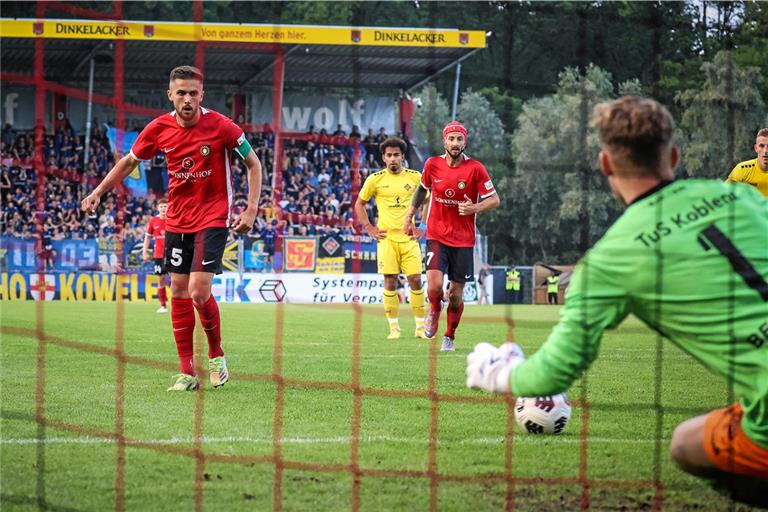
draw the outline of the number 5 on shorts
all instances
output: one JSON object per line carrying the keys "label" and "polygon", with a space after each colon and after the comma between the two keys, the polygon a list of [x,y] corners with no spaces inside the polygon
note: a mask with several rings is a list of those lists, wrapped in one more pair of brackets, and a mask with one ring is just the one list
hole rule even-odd
{"label": "number 5 on shorts", "polygon": [[181,266],[182,262],[182,249],[180,248],[172,248],[171,253],[170,261],[173,266],[177,267]]}

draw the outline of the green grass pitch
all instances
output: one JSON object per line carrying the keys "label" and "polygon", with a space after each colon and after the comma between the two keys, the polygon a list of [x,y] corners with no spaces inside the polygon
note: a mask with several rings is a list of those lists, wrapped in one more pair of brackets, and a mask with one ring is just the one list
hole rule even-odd
{"label": "green grass pitch", "polygon": [[[457,353],[436,355],[436,390],[439,397],[434,449],[430,449],[434,402],[428,396],[431,341],[412,339],[413,321],[407,305],[400,310],[403,339],[389,342],[381,307],[362,306],[358,363],[353,340],[356,313],[352,306],[265,305],[225,304],[220,306],[231,380],[224,388],[193,393],[166,393],[177,365],[169,315],[155,314],[156,304],[2,302],[0,359],[0,508],[4,510],[190,510],[197,506],[205,510],[428,510],[431,506],[450,511],[504,510],[508,490],[513,490],[515,510],[578,510],[585,495],[592,510],[648,510],[654,506],[656,477],[660,483],[663,510],[744,510],[701,480],[683,474],[671,462],[666,450],[674,427],[682,420],[727,403],[727,385],[667,342],[657,358],[658,337],[633,318],[604,336],[597,364],[567,394],[578,403],[563,436],[530,436],[515,429],[511,449],[507,451],[507,404],[464,387],[465,357],[476,341],[504,342],[507,315],[513,319],[516,339],[530,355],[546,339],[560,308],[543,306],[467,306],[457,337]],[[358,400],[359,424],[354,424],[353,370],[358,364],[361,393]],[[590,405],[586,446],[581,439],[585,411],[578,404],[583,392]],[[354,453],[361,473],[357,484],[349,465]],[[280,389],[273,375],[277,363],[286,381]],[[653,408],[658,377],[662,415]],[[126,443],[120,446],[112,435],[121,425]],[[113,354],[122,343],[126,357],[123,366]],[[507,467],[516,478],[509,488],[503,477]],[[282,358],[275,360],[276,339],[282,339]],[[279,414],[279,445],[275,445],[276,409]],[[205,348],[198,323],[197,353]],[[580,475],[592,482],[586,496]],[[37,327],[42,327],[47,343],[39,343]],[[284,463],[276,470],[276,453]]]}

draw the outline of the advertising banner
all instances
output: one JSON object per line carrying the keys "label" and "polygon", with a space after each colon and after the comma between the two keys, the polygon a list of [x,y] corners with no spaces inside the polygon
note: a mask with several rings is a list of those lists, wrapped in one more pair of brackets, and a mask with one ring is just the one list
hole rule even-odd
{"label": "advertising banner", "polygon": [[344,257],[344,240],[338,235],[332,234],[319,237],[318,257],[316,268],[316,273],[331,274],[340,274],[344,273],[345,260]]}
{"label": "advertising banner", "polygon": [[95,272],[74,273],[62,272],[38,273],[4,272],[0,276],[0,300],[49,300],[72,301],[117,301],[144,302],[157,300],[156,277],[150,273],[128,273],[118,274]]}
{"label": "advertising banner", "polygon": [[378,304],[382,302],[383,286],[383,276],[376,274],[296,274],[246,273],[240,278],[239,274],[226,272],[214,277],[212,292],[217,301],[223,302],[258,303],[271,303],[280,302],[306,304],[318,303],[327,304],[347,304],[351,303],[370,304]]}
{"label": "advertising banner", "polygon": [[[99,245],[96,239],[88,240],[61,240],[52,242],[53,250],[57,253],[54,259],[56,270],[70,271],[99,268]],[[35,244],[35,240],[26,240],[10,237],[2,237],[0,243],[4,257],[4,270],[15,271],[37,271],[37,266]]]}
{"label": "advertising banner", "polygon": [[[236,273],[225,273],[214,277],[212,292],[218,302],[235,302],[270,303],[279,302],[305,304],[348,304],[352,303],[367,304],[381,304],[384,290],[383,276],[375,273],[346,274],[294,274],[246,273],[241,277]],[[475,282],[466,282],[463,298],[466,304],[476,304],[478,299],[478,290]],[[406,298],[409,293],[406,286]],[[489,292],[493,289],[491,285]]]}
{"label": "advertising banner", "polygon": [[[381,304],[384,287],[383,278],[380,274],[367,273],[357,274],[257,273],[247,273],[225,272],[213,278],[212,295],[221,303],[273,303],[280,302],[300,304]],[[75,273],[61,272],[57,273],[3,272],[0,276],[0,300],[116,301],[141,302],[153,302],[157,300],[156,277],[148,272],[134,272],[119,274],[92,272]],[[464,301],[469,304],[476,303],[478,296],[475,282],[467,282],[464,292]],[[406,286],[406,300],[409,291]]]}
{"label": "advertising banner", "polygon": [[264,249],[264,242],[260,239],[252,239],[248,238],[243,240],[245,245],[243,262],[245,271],[269,272],[276,271],[282,271],[282,252],[279,252],[280,247],[276,247],[276,251],[272,256],[272,260],[271,265],[267,260],[267,256]]}
{"label": "advertising banner", "polygon": [[464,30],[433,28],[404,28],[257,24],[239,23],[196,23],[186,22],[86,20],[53,19],[49,20],[2,18],[0,22],[0,32],[5,37],[36,38],[87,39],[155,41],[177,41],[196,42],[200,40],[236,43],[297,44],[308,45],[404,46],[438,48],[460,47],[473,48],[483,48],[487,45],[485,32],[481,30]]}
{"label": "advertising banner", "polygon": [[[288,93],[283,97],[282,118],[282,129],[289,131],[307,132],[312,125],[318,133],[322,128],[332,134],[340,123],[348,135],[354,125],[358,126],[364,136],[369,128],[373,128],[376,133],[383,126],[388,134],[395,132],[395,105],[391,98],[368,96],[350,99],[331,96],[311,96],[304,94]],[[255,124],[272,122],[272,94],[252,94],[251,122]]]}
{"label": "advertising banner", "polygon": [[315,268],[317,249],[317,238],[313,237],[284,237],[285,271],[290,272],[298,271],[305,272],[314,272]]}
{"label": "advertising banner", "polygon": [[345,272],[350,273],[377,273],[377,242],[373,239],[366,235],[344,235]]}

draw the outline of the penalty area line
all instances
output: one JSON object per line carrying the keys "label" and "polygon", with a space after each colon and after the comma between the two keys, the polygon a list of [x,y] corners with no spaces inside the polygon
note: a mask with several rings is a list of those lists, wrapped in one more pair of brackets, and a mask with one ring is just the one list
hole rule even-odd
{"label": "penalty area line", "polygon": [[[42,443],[48,445],[61,444],[116,445],[116,440],[111,438],[88,436],[78,437],[51,437],[43,439],[37,438],[6,438],[0,439],[0,445],[32,445]],[[566,444],[578,444],[582,441],[578,436],[522,435],[515,435],[515,443],[521,442],[527,444],[545,444],[551,442],[556,442]],[[229,436],[204,436],[199,440],[203,443],[248,443],[272,445],[273,437]],[[286,437],[281,439],[281,444],[346,444],[352,441],[352,436],[338,436],[336,437]],[[357,441],[365,443],[372,443],[383,442],[405,444],[429,444],[429,439],[423,438],[389,436],[360,436]],[[504,443],[505,437],[481,437],[455,440],[437,439],[438,445],[494,445]],[[192,444],[198,440],[193,437],[173,437],[165,438],[126,440],[126,445],[151,444],[163,445]],[[589,437],[589,443],[612,444],[652,444],[660,441],[654,439],[643,439],[593,438]],[[660,442],[668,442],[670,439],[661,439]]]}

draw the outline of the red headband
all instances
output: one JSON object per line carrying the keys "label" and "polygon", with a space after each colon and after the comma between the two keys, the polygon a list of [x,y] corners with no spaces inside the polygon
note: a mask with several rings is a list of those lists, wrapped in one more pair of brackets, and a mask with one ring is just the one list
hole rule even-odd
{"label": "red headband", "polygon": [[444,128],[442,134],[444,139],[449,133],[458,132],[463,134],[466,139],[467,135],[467,130],[460,122],[456,121],[450,121]]}

